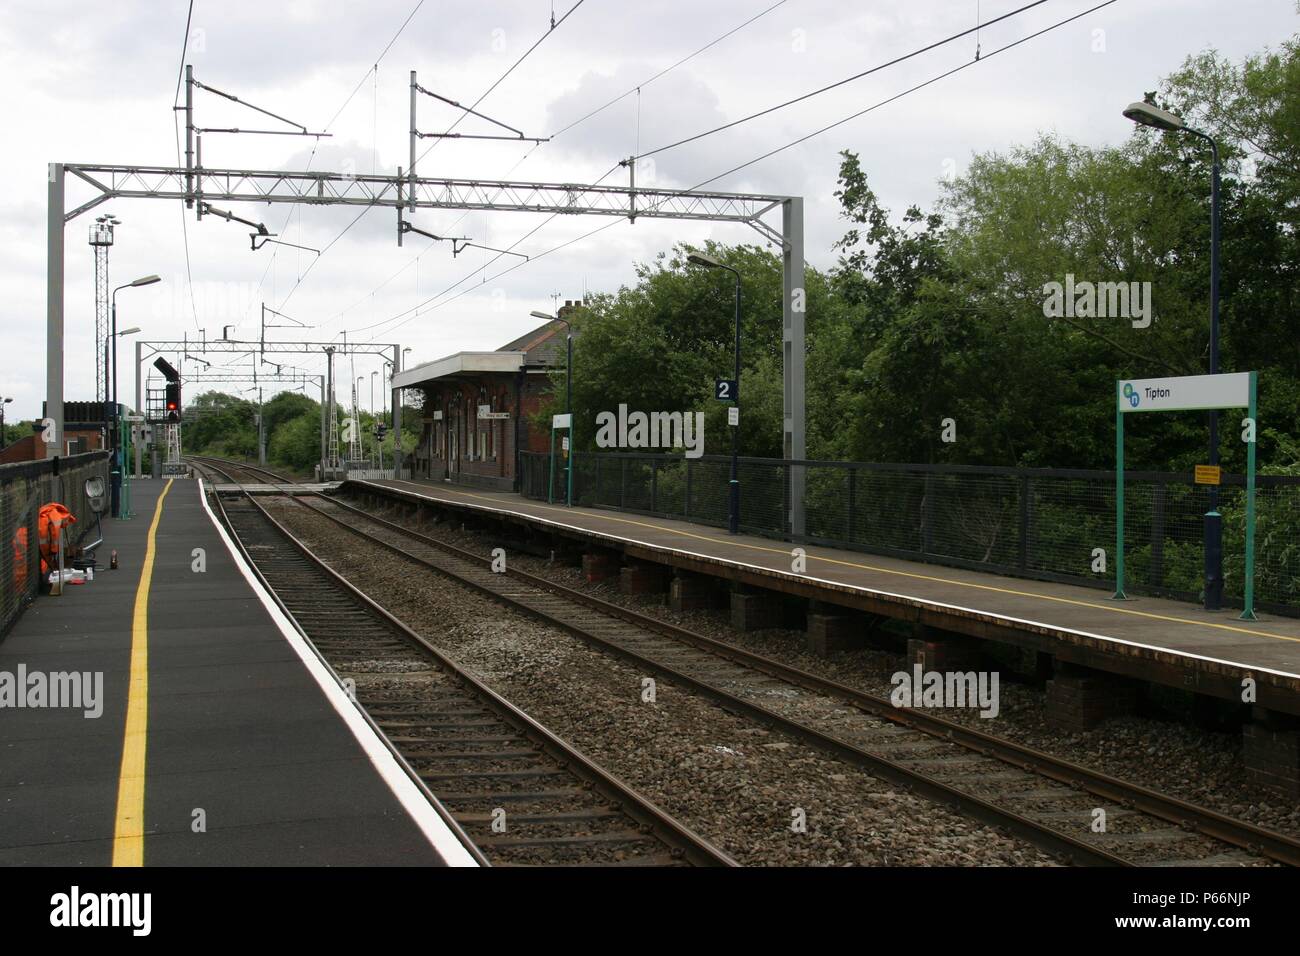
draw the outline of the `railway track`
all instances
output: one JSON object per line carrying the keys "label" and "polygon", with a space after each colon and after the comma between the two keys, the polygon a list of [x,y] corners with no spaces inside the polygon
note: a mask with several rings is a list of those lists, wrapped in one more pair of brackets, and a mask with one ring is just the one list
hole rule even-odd
{"label": "railway track", "polygon": [[296,479],[288,478],[263,467],[214,457],[186,455],[185,459],[189,461],[201,471],[222,476],[231,483],[278,484],[296,484]]}
{"label": "railway track", "polygon": [[[1007,828],[1036,844],[1085,865],[1300,865],[1300,842],[919,710],[896,708],[888,701],[513,568],[500,575],[490,571],[490,557],[468,552],[323,494],[291,499],[359,537],[420,564],[705,695],[729,709],[763,721],[814,746],[986,822]],[[1099,810],[1105,811],[1105,832],[1094,832]]]}
{"label": "railway track", "polygon": [[[221,518],[273,594],[378,729],[444,818],[469,839],[476,857],[491,865],[731,866],[736,863],[506,701],[320,561],[248,493],[226,501],[214,494]],[[227,474],[224,465],[207,465]]]}

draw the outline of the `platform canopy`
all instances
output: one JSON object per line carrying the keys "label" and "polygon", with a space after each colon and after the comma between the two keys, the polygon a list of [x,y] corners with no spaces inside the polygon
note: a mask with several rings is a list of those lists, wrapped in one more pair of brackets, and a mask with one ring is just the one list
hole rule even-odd
{"label": "platform canopy", "polygon": [[483,373],[516,373],[524,364],[527,354],[522,351],[492,351],[488,352],[459,352],[446,357],[414,366],[393,376],[392,385],[396,388],[414,388],[430,382]]}

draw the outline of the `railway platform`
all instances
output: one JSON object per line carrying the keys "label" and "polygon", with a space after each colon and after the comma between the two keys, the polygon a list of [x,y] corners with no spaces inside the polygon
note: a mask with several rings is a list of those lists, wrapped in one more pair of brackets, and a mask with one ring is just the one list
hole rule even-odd
{"label": "railway platform", "polygon": [[1251,710],[1243,733],[1246,764],[1265,783],[1300,794],[1300,620],[1262,614],[1258,621],[1239,621],[1236,611],[1207,612],[1194,605],[1155,598],[1113,601],[1105,591],[1016,578],[804,544],[805,566],[796,572],[790,543],[676,520],[534,501],[515,494],[430,481],[372,480],[345,482],[343,491],[377,492],[468,514],[476,513],[510,526],[515,540],[579,552],[589,580],[618,576],[624,591],[660,591],[679,609],[729,603],[733,625],[745,629],[791,626],[790,599],[800,599],[810,650],[853,647],[875,623],[888,618],[911,625],[908,655],[927,670],[967,670],[990,640],[1011,648],[1047,681],[1049,713],[1065,728],[1083,729],[1133,708],[1137,686],[1145,682],[1192,693],[1193,708],[1214,700]]}
{"label": "railway platform", "polygon": [[[138,480],[132,487],[136,515],[130,520],[106,521],[93,582],[36,599],[0,646],[0,865],[473,865],[463,846],[243,562],[213,519],[195,479]],[[106,570],[115,549],[120,567]]]}

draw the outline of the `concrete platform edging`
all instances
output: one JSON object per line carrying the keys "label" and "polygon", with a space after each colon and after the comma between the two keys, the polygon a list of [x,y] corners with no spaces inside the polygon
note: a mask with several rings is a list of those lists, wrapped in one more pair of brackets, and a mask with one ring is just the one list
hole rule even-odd
{"label": "concrete platform edging", "polygon": [[[974,621],[996,626],[1010,625],[1048,635],[1068,635],[1117,647],[1127,648],[1292,680],[1300,680],[1300,674],[1256,664],[1248,664],[1188,651],[1135,641],[1061,624],[1055,624],[907,594],[804,574],[790,574],[755,564],[630,537],[624,537],[514,509],[503,503],[488,506],[460,500],[453,501],[420,492],[433,489],[409,490],[369,481],[353,481],[357,487],[420,498],[441,505],[512,517],[564,530],[583,537],[600,539],[619,545],[630,545],[667,556],[683,555],[701,563],[742,568],[760,576],[819,586],[830,591],[854,592],[918,609],[944,613],[957,613]],[[1187,621],[1175,617],[1130,609],[1113,609],[1101,603],[1058,598],[1026,591],[1011,591],[1027,597],[1060,601],[1103,610],[1119,610],[1136,616],[1181,623],[1192,623],[1229,632],[1257,633],[1262,636],[1290,640],[1282,636],[1253,631],[1236,625]],[[762,548],[773,553],[785,553],[781,548]],[[467,495],[458,488],[454,493]],[[630,524],[639,523],[620,518]]]}

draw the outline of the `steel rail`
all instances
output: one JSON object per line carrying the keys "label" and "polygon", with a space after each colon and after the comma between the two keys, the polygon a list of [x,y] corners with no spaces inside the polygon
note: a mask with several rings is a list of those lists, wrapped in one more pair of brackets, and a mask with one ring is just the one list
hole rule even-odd
{"label": "steel rail", "polygon": [[[646,827],[671,851],[679,851],[682,859],[694,865],[715,866],[736,866],[737,862],[550,731],[467,671],[462,666],[359,589],[312,552],[310,548],[272,516],[254,495],[241,491],[263,519],[320,573],[361,607],[396,631],[506,720],[558,758],[559,764],[579,778],[592,783],[605,798],[633,820]],[[446,819],[451,819],[458,834],[463,833],[459,825],[410,765],[402,758],[403,766],[418,782],[423,792]],[[401,754],[362,706],[357,705],[370,724],[400,759]],[[222,505],[221,516],[233,533],[234,527]],[[277,595],[277,603],[297,622]],[[259,576],[274,595],[274,590],[259,572]],[[312,636],[297,625],[309,642]],[[324,662],[325,657],[313,643],[316,652]]]}
{"label": "steel rail", "polygon": [[[894,707],[889,700],[647,615],[511,567],[509,574],[599,611],[713,653],[816,692],[839,697],[874,716],[947,740],[1015,767],[1034,772],[1212,838],[1290,866],[1300,866],[1300,840],[1106,774],[919,709]],[[460,557],[486,563],[487,559],[402,527],[331,496],[322,496],[350,510],[444,550],[453,549]],[[366,493],[374,493],[384,486],[367,485]]]}
{"label": "steel rail", "polygon": [[[900,786],[911,789],[933,801],[956,808],[981,822],[1005,829],[1050,852],[1057,853],[1085,866],[1133,866],[1130,860],[952,786],[797,721],[785,717],[676,668],[636,652],[501,591],[471,575],[464,575],[420,557],[382,538],[373,536],[306,502],[305,498],[320,498],[333,504],[340,504],[364,518],[383,524],[477,567],[490,566],[492,561],[379,518],[318,491],[306,496],[294,496],[291,500],[380,547],[426,566],[530,616],[563,629],[601,649],[635,663],[720,703],[724,708],[764,723]],[[568,598],[567,589],[512,569],[499,577],[514,578]]]}

